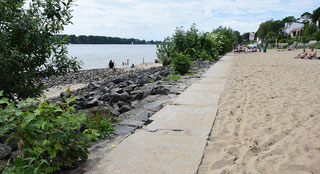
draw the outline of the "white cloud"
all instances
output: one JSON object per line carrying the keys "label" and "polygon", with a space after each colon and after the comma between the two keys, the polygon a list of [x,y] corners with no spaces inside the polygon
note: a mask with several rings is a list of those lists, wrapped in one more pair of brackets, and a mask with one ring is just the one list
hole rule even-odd
{"label": "white cloud", "polygon": [[74,15],[73,21],[74,25],[66,27],[65,33],[72,34],[86,34],[126,37],[131,37],[150,40],[150,39],[161,40],[165,37],[171,35],[174,31],[175,27],[180,26],[190,27],[191,23],[196,23],[199,29],[205,31],[209,31],[221,25],[230,27],[241,32],[252,31],[256,31],[260,23],[271,18],[278,19],[291,15],[297,17],[301,14],[307,11],[311,12],[319,6],[318,0],[304,0],[303,2],[299,0],[261,0],[263,1],[252,0],[166,0],[77,0],[74,9],[73,15]]}

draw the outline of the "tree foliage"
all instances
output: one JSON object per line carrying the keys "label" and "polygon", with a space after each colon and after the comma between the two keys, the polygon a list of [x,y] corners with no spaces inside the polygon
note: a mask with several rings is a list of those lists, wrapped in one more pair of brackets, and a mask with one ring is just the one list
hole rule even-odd
{"label": "tree foliage", "polygon": [[232,28],[220,27],[210,32],[199,32],[194,23],[188,31],[184,31],[182,27],[177,27],[174,34],[170,37],[165,38],[162,44],[157,45],[157,54],[158,58],[162,61],[163,65],[167,65],[171,64],[180,73],[186,73],[189,66],[187,66],[189,61],[182,61],[185,59],[190,59],[191,61],[198,60],[217,60],[219,54],[221,55],[232,50],[235,43],[241,38],[240,33],[231,29]]}
{"label": "tree foliage", "polygon": [[317,32],[318,30],[318,28],[316,24],[311,24],[307,26],[306,26],[303,32],[303,36],[312,36],[312,34]]}
{"label": "tree foliage", "polygon": [[23,99],[23,98],[39,96],[44,88],[42,81],[44,78],[56,75],[61,75],[73,71],[79,70],[80,66],[75,58],[67,58],[66,41],[67,37],[62,40],[52,42],[53,35],[60,33],[64,28],[64,26],[71,23],[71,9],[72,4],[71,0],[31,0],[29,4],[25,4],[26,0],[8,0],[4,1],[0,1],[0,72],[0,89],[4,91],[5,96],[11,99]]}
{"label": "tree foliage", "polygon": [[131,38],[126,38],[112,37],[102,36],[98,36],[88,35],[90,36],[82,35],[78,36],[72,35],[55,35],[61,40],[66,37],[68,37],[67,42],[73,44],[133,44],[156,44],[161,42],[159,41],[155,41],[151,40],[151,41],[142,40]]}
{"label": "tree foliage", "polygon": [[320,21],[320,7],[318,8],[317,9],[313,11],[311,18],[312,18],[312,22],[315,23],[317,22],[315,21]]}

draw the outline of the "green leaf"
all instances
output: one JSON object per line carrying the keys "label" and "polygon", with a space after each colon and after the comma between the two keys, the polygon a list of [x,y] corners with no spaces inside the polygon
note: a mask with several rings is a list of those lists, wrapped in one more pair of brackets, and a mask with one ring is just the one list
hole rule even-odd
{"label": "green leaf", "polygon": [[55,143],[54,146],[56,150],[58,150],[63,151],[63,149],[60,143]]}

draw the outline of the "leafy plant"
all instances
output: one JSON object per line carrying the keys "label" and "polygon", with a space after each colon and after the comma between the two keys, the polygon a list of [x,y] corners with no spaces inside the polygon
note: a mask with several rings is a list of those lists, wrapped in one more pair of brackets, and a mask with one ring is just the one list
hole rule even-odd
{"label": "leafy plant", "polygon": [[[69,106],[69,103],[74,102],[76,96],[71,96],[71,98],[65,98],[66,103],[61,103],[57,105],[53,103],[48,103],[43,100],[37,100],[29,98],[16,103],[17,102],[9,102],[9,98],[0,98],[0,136],[2,136],[6,133],[11,133],[7,141],[10,141],[13,137],[19,141],[18,146],[22,154],[13,160],[13,164],[8,167],[5,173],[51,173],[63,167],[72,166],[75,161],[79,159],[86,159],[88,156],[88,146],[89,140],[88,135],[81,132],[80,131],[81,124],[85,122],[85,117],[83,113],[76,114],[74,108]],[[0,97],[4,94],[0,91]]]}
{"label": "leafy plant", "polygon": [[114,129],[114,128],[111,123],[111,115],[101,115],[97,112],[95,117],[87,117],[86,119],[86,123],[87,129],[83,132],[88,134],[91,140],[97,140],[98,138],[105,137],[105,136],[111,134]]}
{"label": "leafy plant", "polygon": [[169,74],[166,78],[165,76],[164,80],[169,82],[170,81],[178,81],[180,78],[180,76],[174,73]]}
{"label": "leafy plant", "polygon": [[170,65],[171,61],[171,59],[173,52],[173,44],[170,40],[170,38],[165,38],[167,39],[164,39],[163,43],[159,45],[157,45],[157,50],[156,52],[157,56],[160,60],[164,66]]}
{"label": "leafy plant", "polygon": [[66,47],[68,37],[66,37],[61,40],[54,39],[53,35],[60,33],[64,28],[64,26],[71,23],[71,12],[72,0],[8,0],[0,2],[0,74],[4,74],[0,76],[0,89],[4,91],[4,95],[12,100],[19,99],[25,99],[29,97],[35,97],[39,96],[44,88],[42,81],[47,77],[61,75],[65,74],[71,71],[76,71],[80,69],[80,65],[75,58],[68,58]]}
{"label": "leafy plant", "polygon": [[171,63],[171,64],[175,71],[181,74],[181,75],[186,74],[189,70],[191,66],[191,60],[189,55],[187,55],[180,53],[176,53],[175,52],[174,57]]}

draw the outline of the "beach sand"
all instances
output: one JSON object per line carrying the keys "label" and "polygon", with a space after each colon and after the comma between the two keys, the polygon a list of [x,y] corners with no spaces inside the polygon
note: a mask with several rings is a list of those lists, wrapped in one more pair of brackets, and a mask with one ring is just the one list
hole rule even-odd
{"label": "beach sand", "polygon": [[236,54],[225,89],[221,97],[219,105],[219,110],[207,145],[202,163],[199,169],[199,174],[208,173],[265,173],[269,174],[278,173],[284,174],[305,173],[320,173],[320,60],[305,60],[292,58],[302,51],[300,50],[296,51],[291,51],[279,52],[275,50],[267,50],[267,53],[258,53]]}

